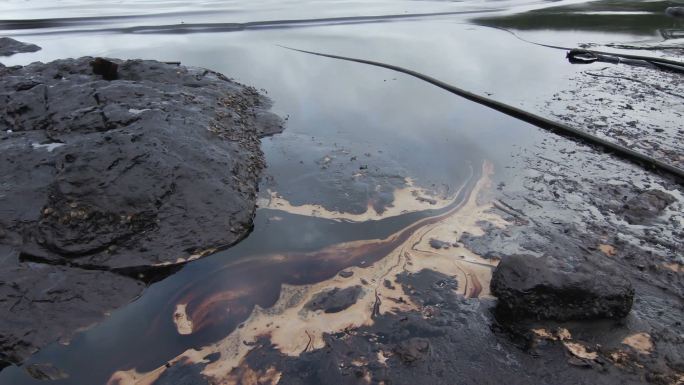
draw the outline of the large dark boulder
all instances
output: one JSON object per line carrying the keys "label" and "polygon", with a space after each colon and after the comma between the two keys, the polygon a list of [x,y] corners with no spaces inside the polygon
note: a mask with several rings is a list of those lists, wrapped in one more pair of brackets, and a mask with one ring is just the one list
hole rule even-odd
{"label": "large dark boulder", "polygon": [[669,16],[674,17],[684,18],[684,7],[669,7],[665,9],[665,14]]}
{"label": "large dark boulder", "polygon": [[178,263],[213,249],[232,244],[246,235],[252,224],[259,173],[264,164],[259,142],[264,129],[272,130],[277,118],[266,111],[271,103],[252,88],[243,86],[209,70],[138,60],[116,62],[118,80],[108,81],[93,73],[92,58],[82,58],[4,69],[0,73],[0,210],[0,228],[12,235],[10,244],[20,250],[23,258],[36,261],[111,269],[128,269]]}
{"label": "large dark boulder", "polygon": [[0,331],[0,361],[18,362],[41,346],[101,319],[106,311],[126,303],[138,295],[147,282],[174,271],[175,266],[233,244],[249,234],[255,212],[258,179],[264,164],[259,138],[279,131],[282,127],[280,119],[268,111],[271,103],[256,91],[209,70],[150,61],[82,58],[30,64],[24,67],[0,67],[0,314]]}
{"label": "large dark boulder", "polygon": [[540,258],[529,255],[513,255],[504,258],[494,271],[490,286],[492,294],[498,298],[496,313],[500,319],[521,319],[525,318],[558,320],[559,321],[625,317],[630,312],[635,291],[629,281],[621,277],[582,267],[577,268],[561,267],[559,262],[547,257]]}
{"label": "large dark boulder", "polygon": [[11,38],[5,37],[0,37],[0,56],[10,56],[14,54],[19,53],[35,52],[40,50],[41,48],[35,44],[25,43]]}

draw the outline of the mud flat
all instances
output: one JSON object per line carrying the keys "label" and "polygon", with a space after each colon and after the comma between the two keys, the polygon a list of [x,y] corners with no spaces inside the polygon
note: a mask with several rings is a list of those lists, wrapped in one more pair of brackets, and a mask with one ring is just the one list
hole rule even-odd
{"label": "mud flat", "polygon": [[[521,153],[513,159],[520,171],[498,181],[497,209],[511,225],[504,229],[490,228],[483,237],[465,234],[460,241],[475,252],[486,257],[507,260],[521,254],[539,258],[539,262],[526,268],[526,274],[532,273],[550,259],[555,272],[563,272],[552,285],[535,276],[537,286],[527,286],[523,295],[531,302],[513,304],[520,298],[506,298],[508,310],[515,312],[541,306],[517,319],[496,318],[495,328],[532,355],[539,356],[550,354],[550,349],[564,350],[568,367],[583,367],[595,376],[592,382],[627,383],[680,384],[684,379],[684,341],[681,335],[684,297],[683,254],[684,201],[680,181],[627,164],[587,146],[548,138],[538,141],[529,153]],[[681,135],[680,74],[626,66],[611,66],[598,70],[588,70],[574,77],[576,87],[565,89],[539,107],[546,113],[615,141],[681,166]],[[546,293],[536,298],[538,291],[576,280],[585,282],[575,294],[590,289],[593,306],[577,314],[583,305],[566,303],[571,294],[562,301],[549,301],[553,296]],[[633,289],[634,298],[631,311],[627,312],[629,292]],[[594,283],[581,278],[588,273]],[[594,316],[603,312],[603,321]],[[515,266],[516,260],[506,264]]]}
{"label": "mud flat", "polygon": [[[349,242],[306,253],[287,253],[258,256],[226,267],[228,273],[219,273],[187,288],[163,315],[174,322],[178,335],[201,334],[213,321],[238,316],[240,320],[224,339],[184,352],[153,371],[141,371],[134,369],[119,371],[110,378],[109,384],[173,384],[183,381],[201,384],[309,384],[332,383],[356,384],[473,383],[616,384],[664,383],[677,384],[681,379],[677,315],[658,316],[658,309],[682,312],[675,302],[680,294],[668,293],[653,301],[664,286],[634,280],[643,270],[618,265],[607,256],[607,247],[577,245],[577,237],[587,243],[607,241],[562,230],[556,233],[557,219],[540,225],[547,214],[532,217],[520,212],[512,203],[504,184],[496,188],[492,165],[486,163],[481,173],[461,188],[454,200],[435,216],[422,219],[384,239]],[[509,254],[491,252],[511,250],[558,257],[549,264],[555,271],[546,278],[571,282],[594,282],[592,287],[576,294],[580,299],[577,313],[566,310],[561,317],[537,318],[538,308],[511,321],[495,316],[497,301],[489,290],[492,274],[501,259],[508,262]],[[249,276],[249,269],[258,269],[267,283],[233,286],[230,271]],[[660,268],[661,277],[673,282],[671,260]],[[254,298],[271,298],[275,289],[277,299],[254,307]],[[306,260],[314,275],[300,276],[304,265]],[[595,300],[599,311],[584,316]],[[528,191],[526,196],[514,194],[521,201],[532,200]],[[584,148],[596,161],[601,155]],[[666,211],[654,214],[650,220],[658,220]],[[625,164],[612,160],[608,163],[619,168]],[[631,303],[635,290],[637,299],[632,310]],[[634,173],[644,172],[627,166]]]}
{"label": "mud flat", "polygon": [[0,310],[4,315],[0,323],[0,363],[19,363],[41,347],[56,340],[67,342],[74,331],[88,327],[103,318],[108,311],[132,301],[147,284],[166,276],[182,264],[238,242],[250,232],[255,211],[258,179],[264,164],[259,138],[281,131],[281,119],[268,111],[272,103],[252,88],[237,83],[214,71],[146,60],[113,60],[85,58],[0,68],[0,276]]}
{"label": "mud flat", "polygon": [[[252,354],[261,354],[261,345],[266,342],[284,357],[303,357],[309,354],[316,355],[327,347],[330,336],[373,325],[385,316],[417,312],[428,318],[437,313],[448,297],[489,298],[489,281],[495,262],[488,261],[466,249],[459,249],[455,259],[452,249],[434,249],[430,240],[455,238],[461,232],[482,234],[479,223],[485,221],[494,226],[505,226],[504,222],[496,215],[486,213],[493,207],[486,197],[491,186],[492,164],[486,162],[459,191],[450,203],[435,215],[415,222],[384,239],[347,242],[329,246],[316,252],[264,255],[227,268],[245,276],[250,265],[260,268],[269,285],[254,283],[218,291],[215,284],[189,286],[175,305],[173,316],[179,334],[199,333],[212,322],[231,316],[246,308],[242,323],[224,339],[199,350],[191,349],[169,361],[168,365],[148,373],[140,373],[134,370],[115,373],[110,384],[156,384],[176,381],[180,378],[190,378],[194,381],[216,383],[247,383],[252,376],[263,378],[263,383],[277,383],[284,373],[277,362],[267,362],[252,367],[247,360]],[[269,297],[263,291],[275,289],[279,293],[276,302],[264,307],[244,306],[245,299]],[[299,277],[304,262],[318,266],[313,276]],[[411,342],[404,346],[404,359],[415,353]],[[425,297],[434,286],[446,297],[436,295]],[[215,278],[228,282],[233,281],[219,272]],[[359,358],[357,365],[366,365],[368,358]],[[379,350],[371,359],[384,359]],[[390,349],[384,353],[388,358],[393,354]],[[212,291],[205,291],[203,286],[212,287]],[[426,347],[419,343],[418,351]]]}

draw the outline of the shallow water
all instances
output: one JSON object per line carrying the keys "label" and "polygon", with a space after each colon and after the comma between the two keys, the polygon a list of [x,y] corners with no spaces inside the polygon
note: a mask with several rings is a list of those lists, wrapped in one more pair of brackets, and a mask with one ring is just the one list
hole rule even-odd
{"label": "shallow water", "polygon": [[[550,44],[574,46],[579,43],[641,42],[654,43],[681,33],[681,23],[667,18],[657,11],[665,2],[650,2],[630,10],[616,12],[586,5],[584,1],[298,1],[139,1],[8,1],[0,3],[0,33],[43,46],[43,51],[1,59],[7,65],[88,55],[127,58],[148,58],[210,68],[244,83],[267,91],[277,113],[288,117],[285,133],[262,140],[268,165],[260,188],[264,200],[272,191],[294,205],[317,204],[331,211],[362,213],[369,207],[387,208],[396,189],[404,187],[406,178],[438,197],[451,197],[486,160],[493,162],[497,181],[505,181],[520,171],[508,168],[510,157],[529,150],[530,143],[550,134],[408,76],[383,69],[303,54],[280,47],[287,46],[381,61],[413,69],[458,86],[530,110],[564,86],[575,73],[588,68],[568,65],[563,51],[538,46],[517,38]],[[381,239],[439,212],[428,205],[405,208],[411,212],[376,221],[354,222],[298,215],[267,208],[258,210],[253,233],[243,242],[230,249],[189,264],[173,276],[150,286],[138,300],[116,311],[101,324],[75,336],[68,346],[53,344],[27,362],[51,362],[71,376],[54,384],[104,384],[116,370],[151,371],[189,348],[200,347],[225,337],[248,316],[255,304],[268,308],[277,300],[282,282],[301,283],[322,281],[338,271],[317,263],[298,263],[296,274],[283,278],[268,263],[260,264],[260,257],[274,253],[308,253],[345,241]],[[264,285],[257,297],[242,298],[232,314],[212,314],[210,327],[189,335],[180,335],[171,321],[174,304],[188,291],[206,296],[234,287],[248,286],[257,281]],[[28,377],[19,366],[0,371],[0,384],[42,383]],[[569,5],[562,13],[546,11],[546,7]],[[494,27],[514,29],[516,35]],[[230,268],[244,262],[249,268]]]}

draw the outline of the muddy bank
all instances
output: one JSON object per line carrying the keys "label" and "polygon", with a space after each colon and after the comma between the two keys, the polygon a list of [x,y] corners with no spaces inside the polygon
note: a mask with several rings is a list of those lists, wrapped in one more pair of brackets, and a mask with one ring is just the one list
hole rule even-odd
{"label": "muddy bank", "polygon": [[85,58],[0,68],[0,209],[1,311],[12,316],[2,318],[2,361],[17,363],[42,346],[101,319],[105,312],[131,301],[146,284],[175,271],[176,266],[234,244],[249,233],[254,215],[258,179],[264,164],[259,138],[281,131],[281,119],[269,112],[270,101],[252,88],[237,83],[214,71],[144,60],[113,61]]}
{"label": "muddy bank", "polygon": [[599,135],[610,138],[623,145],[681,168],[684,166],[684,128],[681,123],[684,118],[684,85],[681,74],[655,69],[641,68],[625,65],[612,65],[603,63],[589,66],[572,80],[576,87],[561,90],[554,95],[553,99],[544,103],[543,110],[557,119]]}
{"label": "muddy bank", "polygon": [[[682,377],[682,341],[676,330],[680,328],[682,283],[676,251],[682,245],[672,244],[658,257],[648,250],[657,246],[653,238],[631,247],[606,239],[611,232],[599,218],[572,216],[596,211],[590,208],[595,201],[538,196],[541,184],[529,185],[533,190],[522,189],[504,176],[497,189],[483,177],[466,202],[451,212],[412,226],[415,232],[383,258],[349,268],[354,249],[362,248],[362,242],[339,245],[334,253],[325,253],[327,262],[339,262],[340,275],[314,278],[319,283],[305,284],[294,270],[280,291],[279,299],[263,308],[259,306],[224,339],[183,353],[154,371],[132,369],[118,372],[110,380],[110,384],[170,384],[182,381],[205,384],[307,384],[330,383],[369,384],[453,383],[454,379],[468,383],[519,383],[678,384]],[[498,260],[509,258],[502,250],[556,256],[554,267],[562,269],[565,278],[604,277],[593,272],[599,271],[616,278],[595,281],[595,292],[610,300],[613,293],[637,294],[633,311],[620,303],[618,314],[598,314],[587,321],[545,321],[532,317],[506,322],[495,317],[496,300],[488,293],[489,277]],[[166,317],[182,320],[175,323],[179,334],[201,333],[207,321],[246,310],[242,298],[253,297],[252,287],[230,285],[221,291],[204,291],[205,284],[187,288],[173,315],[166,311]],[[624,167],[629,179],[639,177],[652,181],[651,189],[664,181],[580,145],[548,141],[554,146],[542,155],[548,159],[568,156],[557,150],[568,145],[586,166],[595,166],[588,175],[605,177]],[[680,227],[664,226],[662,220],[678,222],[682,212],[679,199],[648,218],[677,235]],[[293,255],[274,255],[261,261],[282,271],[297,258]],[[613,197],[594,192],[596,185],[588,181],[584,187],[573,184],[573,191],[609,200]],[[619,252],[627,260],[650,261],[652,268],[615,259]],[[449,241],[450,248],[434,248],[434,240]],[[670,233],[662,233],[660,239],[680,242]],[[590,226],[597,231],[576,232],[580,226]],[[544,170],[560,178],[556,168],[548,167]],[[588,310],[595,298],[582,298]],[[574,207],[560,210],[566,200]],[[534,162],[526,156],[515,161]],[[305,259],[310,260],[319,253],[309,253]]]}
{"label": "muddy bank", "polygon": [[[178,380],[173,373],[181,373],[194,381],[216,383],[241,383],[245,359],[265,336],[285,355],[292,356],[320,350],[326,346],[326,336],[374,324],[382,314],[412,311],[432,312],[409,298],[401,283],[402,276],[424,270],[439,271],[451,277],[442,284],[456,295],[475,298],[488,296],[489,276],[494,265],[465,249],[459,250],[460,257],[455,260],[449,251],[442,252],[430,247],[430,240],[454,238],[454,232],[478,232],[477,220],[486,220],[495,225],[501,225],[499,217],[484,213],[492,207],[486,199],[481,200],[489,187],[492,165],[486,162],[481,173],[477,169],[445,209],[436,211],[434,216],[426,217],[383,239],[360,240],[333,245],[314,252],[254,256],[238,264],[226,265],[226,271],[207,278],[204,285],[188,285],[171,306],[175,306],[175,311],[164,310],[161,314],[167,322],[174,320],[178,334],[203,336],[215,324],[224,328],[224,337],[197,350],[190,349],[170,360],[168,365],[149,371],[139,368],[116,372],[109,383],[133,384],[156,383],[165,379]],[[239,276],[254,276],[248,272],[258,268],[267,279],[262,282],[240,280]],[[206,365],[205,356],[216,357],[216,362]]]}
{"label": "muddy bank", "polygon": [[[490,325],[495,322],[491,316],[492,300],[466,299],[453,291],[458,281],[451,276],[431,270],[421,270],[414,273],[399,275],[397,284],[406,294],[405,299],[420,306],[417,310],[382,314],[375,317],[372,324],[323,335],[322,348],[303,351],[299,354],[286,354],[266,337],[258,339],[241,364],[221,381],[213,381],[202,376],[200,372],[219,364],[221,355],[208,355],[197,365],[173,365],[154,382],[139,382],[158,385],[178,383],[183,378],[198,384],[224,383],[229,384],[321,384],[326,383],[349,384],[413,384],[422,383],[447,384],[461,383],[494,384],[528,384],[532,383],[565,384],[589,383],[598,384],[640,384],[640,377],[607,366],[601,375],[586,368],[583,359],[577,358],[563,344],[540,343],[535,355],[529,354],[508,341],[504,333],[493,331]],[[580,365],[569,364],[576,359]]]}
{"label": "muddy bank", "polygon": [[[530,354],[539,354],[538,347],[550,344],[567,348],[573,358],[569,363],[574,366],[584,366],[599,378],[610,378],[618,384],[621,378],[608,370],[617,369],[646,383],[679,385],[684,377],[684,352],[681,335],[684,291],[682,229],[684,224],[682,190],[676,182],[623,163],[607,154],[597,153],[589,147],[550,138],[539,141],[529,153],[522,153],[512,159],[520,172],[500,180],[497,190],[497,210],[512,224],[504,229],[490,228],[484,236],[463,235],[460,240],[467,247],[488,258],[505,260],[516,254],[550,257],[556,261],[554,269],[573,272],[580,269],[598,277],[608,275],[600,284],[612,284],[596,291],[597,297],[616,298],[613,294],[624,285],[613,280],[625,278],[634,289],[634,305],[624,319],[558,322],[538,320],[537,315],[553,309],[569,311],[562,301],[548,304],[549,308],[536,310],[526,318],[499,324],[501,332]],[[612,108],[599,108],[588,100],[572,105],[577,113],[567,116],[578,122],[612,120],[611,129],[601,130],[607,137],[620,141],[624,132],[616,127],[630,127],[635,116],[630,112],[647,110],[649,105],[658,110],[662,103],[673,103],[673,97],[666,95],[644,99],[637,92],[612,95],[636,107],[622,113],[621,103],[612,104]],[[680,127],[669,124],[669,115],[662,113],[659,119],[640,119],[653,129],[632,131],[648,139],[651,147],[640,147],[647,152],[679,143]],[[566,94],[599,95],[603,86],[612,88],[633,87],[630,79],[612,79],[610,83],[592,82],[588,80]],[[647,75],[660,86],[669,88],[670,73],[660,76]],[[570,106],[563,98],[544,104],[556,108]],[[582,340],[581,346],[568,341],[565,332]],[[673,159],[681,158],[681,149],[670,149]],[[526,303],[517,305],[524,310],[537,305]]]}
{"label": "muddy bank", "polygon": [[[646,383],[663,384],[680,384],[684,379],[684,346],[680,331],[682,327],[684,287],[683,199],[681,186],[675,181],[621,162],[607,154],[597,153],[589,147],[548,138],[538,142],[531,151],[512,158],[521,171],[500,181],[497,194],[499,201],[497,208],[512,225],[504,229],[489,228],[485,236],[465,235],[459,240],[483,256],[504,260],[515,254],[528,254],[555,259],[555,269],[570,271],[582,270],[598,277],[610,275],[600,283],[611,285],[595,291],[596,298],[616,299],[625,278],[634,290],[634,302],[631,312],[614,320],[576,321],[562,322],[537,320],[543,309],[536,310],[525,319],[503,321],[499,329],[526,351],[536,355],[540,345],[552,344],[566,348],[574,358],[569,364],[584,367],[596,373],[597,378],[609,378],[607,368],[616,368]],[[681,75],[658,70],[620,65],[593,65],[572,79],[571,85],[538,107],[547,114],[681,167],[682,162],[681,89]],[[573,311],[557,301],[544,310]],[[568,341],[565,332],[582,340],[581,346]],[[536,305],[525,303],[517,307],[524,310]],[[606,301],[597,300],[595,311]],[[618,375],[611,380],[620,382]]]}
{"label": "muddy bank", "polygon": [[[634,289],[634,305],[625,318],[558,322],[551,320],[538,320],[539,316],[558,309],[563,317],[582,307],[571,308],[567,306],[568,297],[537,309],[543,303],[509,303],[521,312],[533,310],[518,320],[499,319],[499,330],[522,349],[533,355],[544,354],[538,347],[550,344],[569,350],[569,365],[584,367],[598,378],[620,383],[622,375],[629,374],[636,381],[660,384],[680,384],[683,377],[684,350],[680,333],[682,326],[684,287],[682,272],[682,206],[681,189],[675,184],[593,152],[589,148],[548,140],[536,147],[535,157],[521,156],[518,161],[527,165],[528,170],[500,185],[499,198],[502,203],[497,209],[512,224],[504,229],[489,228],[485,236],[464,235],[461,240],[466,246],[483,255],[493,258],[506,260],[510,255],[521,253],[554,257],[556,269],[573,272],[580,269],[596,277],[611,275],[596,285],[583,285],[582,292],[593,286],[595,302],[588,302],[589,315],[622,296],[625,278]],[[646,224],[630,224],[627,205],[619,205],[619,210],[614,210],[615,203],[628,201],[630,197],[643,195],[647,189],[657,189],[677,197],[675,201],[653,214]],[[576,161],[585,166],[582,174],[567,165]],[[564,335],[565,331],[578,338],[580,345],[568,341]],[[628,195],[614,195],[617,187],[622,191],[629,191]],[[533,291],[526,296],[539,295]],[[602,314],[606,318],[615,314]]]}

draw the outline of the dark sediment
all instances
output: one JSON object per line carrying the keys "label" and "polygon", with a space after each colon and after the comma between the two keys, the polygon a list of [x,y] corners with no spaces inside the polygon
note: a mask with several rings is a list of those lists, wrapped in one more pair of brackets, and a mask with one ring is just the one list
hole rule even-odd
{"label": "dark sediment", "polygon": [[0,56],[9,56],[13,55],[17,53],[26,53],[39,51],[41,48],[34,44],[26,43],[13,39],[6,37],[0,37]]}
{"label": "dark sediment", "polygon": [[144,284],[174,271],[176,265],[230,245],[246,236],[252,225],[259,174],[264,165],[259,138],[282,129],[279,118],[268,112],[271,103],[252,88],[243,86],[209,70],[138,60],[127,61],[81,58],[0,69],[0,259],[4,265],[0,275],[0,311],[11,316],[0,321],[3,332],[1,361],[19,362],[40,347],[101,319],[104,312],[127,303],[140,292]]}
{"label": "dark sediment", "polygon": [[[499,199],[508,209],[500,211],[512,224],[504,229],[489,227],[483,236],[463,235],[460,240],[465,247],[479,254],[501,259],[502,268],[506,266],[508,256],[518,254],[552,255],[559,274],[575,274],[581,272],[604,277],[612,290],[626,286],[620,282],[611,283],[618,277],[624,277],[634,289],[634,299],[631,312],[623,319],[589,320],[560,322],[552,320],[514,319],[494,326],[514,343],[533,355],[543,355],[548,344],[566,344],[557,336],[540,339],[535,330],[551,331],[564,328],[593,351],[585,355],[596,359],[578,359],[568,347],[568,354],[573,357],[569,364],[586,368],[600,379],[611,375],[613,383],[621,383],[620,377],[605,369],[619,368],[621,372],[637,375],[642,383],[677,384],[683,371],[684,342],[679,332],[683,315],[684,277],[681,273],[682,227],[682,205],[679,186],[666,179],[651,175],[597,153],[590,148],[549,140],[539,141],[534,156],[522,156],[515,160],[525,172],[505,179],[500,186]],[[648,349],[638,349],[623,343],[627,337],[635,335],[648,342]],[[539,307],[542,313],[547,310],[537,304],[520,303],[521,308]],[[575,170],[574,164],[582,165],[581,173]],[[537,265],[527,267],[533,271]]]}
{"label": "dark sediment", "polygon": [[[283,354],[266,338],[260,340],[241,365],[231,373],[231,379],[238,383],[249,383],[250,378],[268,379],[277,374],[280,384],[425,384],[555,384],[639,384],[644,382],[638,373],[626,373],[610,365],[596,364],[618,348],[608,345],[596,360],[579,360],[590,365],[601,366],[601,373],[589,370],[585,366],[572,364],[575,360],[561,343],[540,341],[533,355],[510,342],[506,334],[498,332],[490,315],[492,302],[460,297],[446,282],[453,282],[452,277],[430,270],[423,270],[414,274],[405,274],[401,278],[403,288],[411,300],[422,304],[420,311],[379,314],[372,325],[324,335],[325,347],[293,357]],[[158,385],[184,382],[201,384],[212,382],[200,373],[206,363],[189,364],[177,363],[153,384]],[[425,303],[425,298],[431,298],[430,304]]]}

